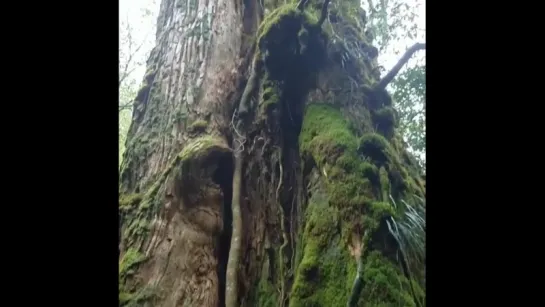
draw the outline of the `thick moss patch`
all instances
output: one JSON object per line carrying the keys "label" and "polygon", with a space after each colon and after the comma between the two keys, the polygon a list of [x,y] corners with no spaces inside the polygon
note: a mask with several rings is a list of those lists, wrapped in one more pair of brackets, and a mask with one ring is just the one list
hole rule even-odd
{"label": "thick moss patch", "polygon": [[[400,196],[412,194],[418,187],[401,162],[397,152],[386,138],[376,133],[366,133],[359,137],[340,111],[335,106],[324,104],[312,104],[307,106],[299,139],[301,152],[304,157],[312,157],[322,176],[324,197],[325,201],[316,200],[314,191],[307,210],[308,218],[303,239],[303,257],[298,269],[292,295],[293,306],[338,306],[346,304],[356,272],[356,263],[352,257],[348,255],[347,240],[356,230],[369,232],[367,239],[372,238],[384,219],[397,214],[390,203],[390,195]],[[364,291],[369,297],[366,301],[366,306],[374,306],[384,299],[386,304],[394,301],[402,306],[414,306],[407,280],[395,265],[382,258],[380,245],[373,244],[374,251],[370,251],[370,255],[365,257],[364,263],[367,274],[363,276]],[[403,291],[392,287],[401,284],[408,287]],[[365,292],[371,288],[382,293]],[[368,245],[371,241],[365,240],[364,245]],[[388,284],[395,279],[395,285]],[[376,277],[378,281],[370,281]]]}
{"label": "thick moss patch", "polygon": [[393,138],[397,122],[395,110],[391,107],[384,107],[372,112],[372,116],[374,124],[379,132],[383,135],[390,139]]}
{"label": "thick moss patch", "polygon": [[325,195],[317,191],[309,201],[306,216],[306,224],[303,236],[303,257],[297,269],[297,273],[290,297],[290,306],[298,307],[315,306],[345,306],[356,268],[345,249],[341,248],[341,240],[338,210],[334,207],[330,206]]}
{"label": "thick moss patch", "polygon": [[362,161],[357,155],[358,139],[350,129],[348,124],[338,109],[326,104],[312,104],[307,107],[300,136],[300,147],[302,154],[313,158],[321,172],[326,178],[329,201],[347,216],[360,213],[363,205],[366,201],[374,198],[373,183],[377,181],[377,168],[366,161]]}
{"label": "thick moss patch", "polygon": [[274,285],[269,281],[265,278],[262,278],[259,282],[257,288],[257,302],[258,302],[257,306],[264,307],[274,307],[278,306],[278,292]]}
{"label": "thick moss patch", "polygon": [[[358,146],[358,140],[350,130],[348,124],[338,109],[326,104],[312,104],[307,107],[300,136],[300,148],[302,152],[310,153],[318,164],[323,167],[326,164],[334,164],[337,159],[345,152],[354,152]],[[351,165],[353,161],[344,157],[343,163]]]}
{"label": "thick moss patch", "polygon": [[146,257],[137,250],[133,248],[129,248],[125,253],[119,264],[119,306],[137,306],[143,302],[152,298],[154,293],[148,288],[137,289],[134,287],[129,287],[125,284],[125,280],[133,275],[138,265],[146,260]]}
{"label": "thick moss patch", "polygon": [[[416,305],[411,294],[411,288],[409,282],[401,272],[397,266],[384,257],[377,251],[372,251],[366,260],[364,267],[363,279],[365,285],[360,302],[364,302],[364,306],[405,306],[410,307]],[[424,296],[424,291],[418,286],[416,282],[412,281],[413,286],[421,300]]]}

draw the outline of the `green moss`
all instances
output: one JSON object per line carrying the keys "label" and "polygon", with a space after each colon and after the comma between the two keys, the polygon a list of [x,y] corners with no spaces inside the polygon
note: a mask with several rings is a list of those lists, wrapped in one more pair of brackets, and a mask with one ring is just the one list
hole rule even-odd
{"label": "green moss", "polygon": [[214,150],[224,151],[231,151],[226,146],[222,140],[215,136],[206,135],[193,140],[185,146],[178,156],[180,161],[185,161],[198,159],[205,156],[209,153]]}
{"label": "green moss", "polygon": [[377,129],[379,131],[388,138],[393,138],[395,130],[396,122],[395,110],[391,107],[383,107],[373,113],[373,122]]}
{"label": "green moss", "polygon": [[147,259],[137,248],[129,247],[126,251],[119,263],[119,306],[124,306],[131,307],[142,306],[142,303],[153,298],[155,293],[150,287],[138,288],[133,285],[129,286],[126,280],[135,274],[138,265],[146,261]]}
{"label": "green moss", "polygon": [[268,114],[272,109],[277,107],[277,106],[280,101],[280,88],[277,83],[269,79],[267,72],[262,80],[261,88],[262,86],[262,93],[260,103],[261,113]]}
{"label": "green moss", "polygon": [[390,183],[386,169],[382,166],[379,171],[380,184],[382,201],[389,201],[389,196],[391,193],[391,188]]}
{"label": "green moss", "polygon": [[393,150],[390,145],[388,141],[381,135],[376,133],[367,133],[362,136],[360,140],[359,150],[363,155],[368,157],[379,166],[384,165],[392,160]]}
{"label": "green moss", "polygon": [[[299,140],[303,156],[311,156],[315,161],[322,177],[324,195],[322,200],[317,200],[314,191],[307,210],[308,218],[303,236],[303,256],[298,268],[290,302],[292,306],[337,306],[346,304],[356,272],[356,262],[347,254],[347,239],[353,234],[354,228],[360,225],[370,233],[364,240],[368,244],[373,232],[378,231],[380,223],[383,219],[396,214],[389,202],[389,196],[392,189],[398,189],[398,183],[406,185],[404,189],[414,191],[417,185],[402,165],[396,151],[384,137],[376,133],[367,133],[358,139],[340,111],[333,106],[322,104],[312,104],[307,107]],[[375,259],[382,254],[377,250],[371,257],[366,266],[378,278],[384,279],[383,274],[395,279],[396,286],[403,277],[392,263]],[[392,292],[372,295],[386,296],[390,301],[403,302],[411,299],[408,286],[403,292],[397,289],[386,289],[380,282],[364,285],[364,290],[374,289]]]}
{"label": "green moss", "polygon": [[376,197],[373,185],[377,183],[377,168],[367,161],[363,161],[357,156],[358,139],[350,129],[348,124],[339,110],[331,106],[323,104],[312,104],[307,107],[300,136],[300,149],[304,155],[311,155],[326,178],[329,201],[340,210],[345,219],[353,219],[361,213],[365,202]]}
{"label": "green moss", "polygon": [[[363,278],[365,286],[362,295],[361,301],[365,302],[365,306],[416,306],[411,293],[409,281],[402,273],[398,267],[383,256],[377,251],[372,251],[366,259],[364,266],[364,270]],[[418,295],[424,296],[424,291],[414,282],[412,282]]]}
{"label": "green moss", "polygon": [[119,201],[119,209],[122,211],[128,211],[136,207],[141,201],[143,197],[143,195],[139,193],[132,193],[134,194],[122,195],[120,196]]}
{"label": "green moss", "polygon": [[[355,152],[358,145],[358,140],[350,130],[347,122],[339,110],[329,105],[323,104],[312,104],[307,107],[303,121],[303,125],[300,135],[300,147],[301,151],[311,153],[317,163],[321,166],[328,161],[333,164],[343,152]],[[352,163],[346,161],[348,158],[344,158],[344,163]]]}
{"label": "green moss", "polygon": [[257,302],[258,302],[257,306],[262,307],[274,307],[278,306],[278,300],[277,293],[278,293],[273,284],[270,283],[266,278],[262,278],[259,282],[257,288]]}
{"label": "green moss", "polygon": [[[374,233],[375,231],[379,229],[380,223],[384,218],[395,215],[396,213],[393,207],[387,202],[370,201],[366,203],[366,213],[362,216],[361,221],[364,229],[366,229],[367,233],[370,234]],[[372,235],[368,235],[368,239],[372,237]],[[369,242],[366,239],[365,242]]]}
{"label": "green moss", "polygon": [[119,291],[119,306],[130,307],[135,307],[144,306],[144,302],[149,301],[156,296],[156,291],[152,288],[146,287],[139,290],[132,292],[128,292],[120,288]]}
{"label": "green moss", "polygon": [[373,201],[375,202],[371,202],[370,201],[368,211],[372,214],[370,214],[375,220],[379,221],[383,219],[384,218],[395,215],[395,211],[393,207],[391,206],[389,202],[379,202]]}
{"label": "green moss", "polygon": [[191,133],[200,133],[205,131],[208,125],[208,122],[205,120],[197,120],[192,123],[192,124],[188,126],[188,131]]}
{"label": "green moss", "polygon": [[423,187],[419,178],[415,173],[411,176],[402,162],[397,152],[394,148],[382,135],[375,133],[367,133],[361,137],[358,151],[364,156],[368,158],[379,167],[384,168],[381,172],[381,196],[383,200],[389,199],[385,196],[391,194],[398,198],[408,193],[415,193],[420,196],[424,195]]}
{"label": "green moss", "polygon": [[304,247],[303,257],[298,267],[290,299],[290,306],[298,307],[313,306],[345,306],[355,272],[355,267],[345,249],[341,248],[341,238],[338,225],[339,213],[337,209],[329,205],[326,197],[318,190],[309,201],[307,209],[306,223],[302,243]]}
{"label": "green moss", "polygon": [[272,12],[265,17],[260,26],[257,33],[258,42],[260,46],[265,38],[270,34],[272,29],[280,27],[279,25],[283,18],[290,17],[298,17],[302,14],[296,8],[296,4],[291,3],[289,4],[283,5],[277,8]]}
{"label": "green moss", "polygon": [[[308,8],[302,12],[298,10],[296,3],[290,3],[281,6],[274,10],[271,14],[267,15],[259,27],[257,35],[259,52],[257,56],[262,60],[268,71],[270,79],[280,81],[285,81],[286,79],[293,78],[297,71],[307,71],[309,74],[302,73],[299,82],[307,78],[312,78],[317,70],[322,68],[325,61],[325,47],[323,33],[321,27],[317,27],[318,14],[314,9]],[[293,68],[298,66],[298,70]]]}
{"label": "green moss", "polygon": [[119,264],[119,277],[120,279],[124,278],[132,273],[131,270],[134,266],[146,260],[146,257],[137,250],[138,249],[133,248],[129,248],[125,253]]}
{"label": "green moss", "polygon": [[127,197],[120,198],[120,204],[125,204],[124,208],[132,208],[124,215],[124,224],[123,239],[129,245],[135,242],[142,242],[145,235],[149,232],[151,219],[153,215],[159,211],[162,200],[160,190],[164,185],[171,173],[172,169],[176,168],[181,171],[175,173],[191,181],[194,176],[198,177],[199,174],[194,171],[201,169],[200,163],[212,152],[230,153],[230,149],[226,146],[222,140],[213,136],[203,136],[188,143],[180,153],[170,163],[146,191],[143,195],[135,196],[129,196],[129,198],[139,199],[138,208],[130,207],[126,207]]}

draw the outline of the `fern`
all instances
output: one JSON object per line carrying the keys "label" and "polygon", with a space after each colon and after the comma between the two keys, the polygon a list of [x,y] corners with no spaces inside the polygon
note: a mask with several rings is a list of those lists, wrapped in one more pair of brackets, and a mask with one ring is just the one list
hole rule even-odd
{"label": "fern", "polygon": [[423,302],[420,301],[415,292],[413,285],[413,280],[424,281],[424,276],[420,273],[425,271],[425,243],[426,231],[425,208],[425,200],[415,196],[417,201],[412,205],[403,200],[399,206],[390,194],[390,200],[392,205],[398,214],[387,219],[386,222],[390,233],[396,241],[399,247],[397,257],[405,275],[409,281],[416,306],[423,306]]}

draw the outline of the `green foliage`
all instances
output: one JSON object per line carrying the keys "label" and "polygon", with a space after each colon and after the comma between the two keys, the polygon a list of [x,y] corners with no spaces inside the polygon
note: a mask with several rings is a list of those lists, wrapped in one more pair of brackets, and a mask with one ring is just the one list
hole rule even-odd
{"label": "green foliage", "polygon": [[[391,196],[391,203],[398,213],[386,220],[389,231],[396,241],[399,247],[398,251],[397,258],[404,270],[405,276],[411,280],[418,280],[424,289],[425,255],[426,221],[425,216],[425,201],[416,196],[413,198],[415,201],[413,205],[403,200],[398,205]],[[422,299],[414,289],[414,285],[411,285],[413,293],[412,294],[415,301],[419,301],[419,306],[424,305],[420,300]]]}
{"label": "green foliage", "polygon": [[395,45],[401,40],[407,38],[411,40],[415,39],[421,35],[420,30],[416,21],[418,14],[418,10],[421,4],[417,1],[410,4],[405,0],[391,0],[389,1],[364,1],[368,4],[363,6],[367,11],[369,16],[368,27],[374,34],[375,42],[380,47],[380,51],[386,51],[390,45]]}
{"label": "green foliage", "polygon": [[401,132],[421,166],[425,169],[425,150],[426,116],[425,111],[426,99],[425,95],[426,89],[426,81],[425,66],[420,65],[408,69],[398,75],[392,85],[394,92],[394,99],[396,108],[400,118],[400,128]]}
{"label": "green foliage", "polygon": [[[381,59],[388,59],[388,65],[392,67],[394,63],[391,59],[397,61],[400,52],[404,52],[406,47],[418,41],[425,41],[425,29],[420,29],[418,22],[420,7],[425,4],[418,0],[410,3],[405,0],[393,0],[388,1],[365,1],[364,7],[368,12],[369,19],[368,24],[369,31],[375,38],[375,44],[381,49]],[[407,143],[411,152],[415,154],[421,168],[425,171],[425,63],[420,60],[411,59],[405,66],[390,85],[398,115],[400,132]],[[391,117],[386,117],[385,120],[391,120]]]}

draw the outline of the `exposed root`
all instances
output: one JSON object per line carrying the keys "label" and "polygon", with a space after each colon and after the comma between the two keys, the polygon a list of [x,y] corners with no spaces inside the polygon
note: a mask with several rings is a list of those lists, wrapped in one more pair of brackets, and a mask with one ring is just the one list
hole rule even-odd
{"label": "exposed root", "polygon": [[242,164],[242,152],[234,152],[235,166],[233,177],[232,212],[233,223],[232,228],[232,234],[229,257],[227,266],[226,277],[225,306],[228,307],[238,307],[238,271],[239,267],[242,238],[242,224],[240,200]]}
{"label": "exposed root", "polygon": [[251,103],[251,98],[258,86],[262,68],[263,68],[263,61],[256,56],[252,64],[252,68],[251,73],[242,95],[240,103],[238,108],[240,112],[238,112],[240,116],[245,116],[254,107]]}
{"label": "exposed root", "polygon": [[285,287],[284,264],[284,251],[288,243],[288,239],[284,223],[285,217],[283,206],[279,200],[279,195],[283,180],[282,150],[278,147],[279,165],[280,169],[279,182],[276,191],[276,200],[280,213],[280,224],[283,238],[283,242],[279,249],[280,269],[280,294],[278,302],[279,306],[284,306],[284,303],[287,298],[285,295]]}
{"label": "exposed root", "polygon": [[238,130],[239,126],[243,123],[239,116],[240,116],[244,107],[248,108],[248,104],[257,85],[257,77],[260,67],[259,60],[255,59],[253,65],[252,75],[246,85],[240,102],[238,108],[234,111],[230,124],[234,133],[233,141],[234,155],[234,167],[232,189],[232,200],[231,204],[232,214],[232,232],[229,255],[226,272],[225,307],[238,307],[238,274],[240,263],[242,244],[242,233],[241,198],[241,182],[244,147],[246,140],[244,133],[244,129]]}

